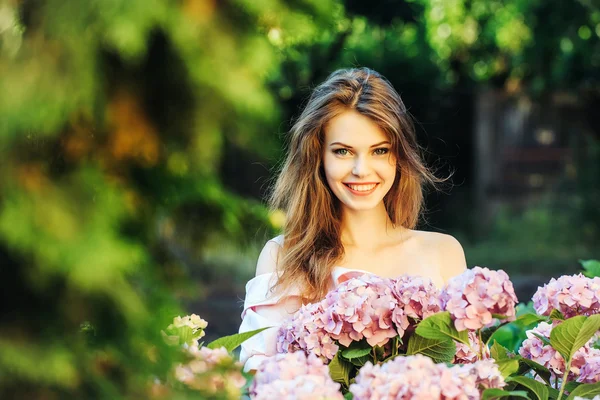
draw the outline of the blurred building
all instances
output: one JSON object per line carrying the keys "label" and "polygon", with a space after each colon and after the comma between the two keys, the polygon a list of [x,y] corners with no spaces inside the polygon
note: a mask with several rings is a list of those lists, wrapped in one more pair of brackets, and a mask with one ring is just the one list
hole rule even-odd
{"label": "blurred building", "polygon": [[524,95],[510,95],[498,89],[483,89],[476,95],[474,134],[474,188],[482,225],[490,222],[500,206],[509,205],[519,209],[536,202],[549,192],[560,193],[562,181],[576,173],[574,149],[581,144],[582,137],[591,132],[585,115],[586,110],[575,96],[557,93],[542,100],[533,100]]}

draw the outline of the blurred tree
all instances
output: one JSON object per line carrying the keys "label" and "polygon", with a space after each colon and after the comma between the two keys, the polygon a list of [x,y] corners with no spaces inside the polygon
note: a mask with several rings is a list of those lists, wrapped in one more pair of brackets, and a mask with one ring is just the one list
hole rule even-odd
{"label": "blurred tree", "polygon": [[329,28],[334,1],[261,2],[237,0],[224,3],[213,0],[114,0],[108,1],[0,0],[0,219],[0,279],[2,286],[0,333],[0,398],[99,398],[150,397],[152,377],[164,377],[173,359],[161,344],[160,331],[179,310],[176,295],[198,289],[187,280],[186,265],[192,265],[217,238],[241,244],[270,223],[261,203],[235,195],[223,185],[220,172],[226,141],[266,157],[278,144],[271,135],[279,117],[277,102],[266,87],[266,78],[278,72],[281,61],[280,48],[310,43],[320,30]]}

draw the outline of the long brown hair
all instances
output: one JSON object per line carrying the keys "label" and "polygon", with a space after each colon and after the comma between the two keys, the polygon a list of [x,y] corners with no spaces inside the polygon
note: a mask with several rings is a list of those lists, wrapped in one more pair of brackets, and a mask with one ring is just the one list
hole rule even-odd
{"label": "long brown hair", "polygon": [[307,104],[291,129],[288,152],[270,196],[269,203],[272,209],[283,209],[286,214],[284,229],[285,241],[278,260],[278,280],[274,288],[285,290],[292,285],[301,287],[304,301],[310,302],[322,299],[330,288],[332,268],[345,255],[340,235],[340,212],[339,201],[327,185],[322,166],[322,159],[324,140],[324,129],[330,120],[348,110],[355,110],[375,122],[388,136],[397,159],[397,172],[394,184],[383,200],[392,224],[412,229],[417,224],[424,202],[422,187],[425,182],[434,185],[441,182],[423,163],[412,120],[399,95],[388,81],[380,74],[367,68],[340,69],[331,74],[326,81],[314,89]]}

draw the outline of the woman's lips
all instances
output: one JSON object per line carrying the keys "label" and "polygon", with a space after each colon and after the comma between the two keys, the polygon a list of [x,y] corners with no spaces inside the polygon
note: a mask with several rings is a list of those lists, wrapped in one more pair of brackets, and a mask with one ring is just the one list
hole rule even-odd
{"label": "woman's lips", "polygon": [[[348,183],[344,183],[344,186],[353,194],[359,196],[367,196],[374,192],[379,184],[380,183],[364,183],[358,184]],[[368,190],[364,189],[368,188]]]}

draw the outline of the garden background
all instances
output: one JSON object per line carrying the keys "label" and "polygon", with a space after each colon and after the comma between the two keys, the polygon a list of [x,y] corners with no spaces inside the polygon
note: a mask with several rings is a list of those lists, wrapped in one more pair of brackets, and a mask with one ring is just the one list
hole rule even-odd
{"label": "garden background", "polygon": [[367,66],[383,73],[397,89],[416,119],[419,137],[430,165],[442,176],[453,173],[453,186],[427,196],[427,212],[420,228],[453,234],[463,243],[468,264],[507,270],[522,301],[528,301],[537,286],[552,277],[579,271],[578,259],[599,258],[600,212],[600,4],[592,0],[384,0],[380,1],[334,0],[108,0],[102,1],[0,0],[0,398],[147,398],[149,379],[169,369],[169,354],[161,345],[160,331],[178,314],[197,313],[209,321],[208,338],[233,333],[239,325],[245,282],[253,276],[257,255],[265,241],[277,234],[283,215],[268,212],[262,200],[284,151],[286,132],[312,88],[339,67]]}

